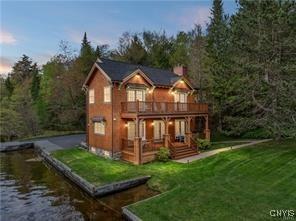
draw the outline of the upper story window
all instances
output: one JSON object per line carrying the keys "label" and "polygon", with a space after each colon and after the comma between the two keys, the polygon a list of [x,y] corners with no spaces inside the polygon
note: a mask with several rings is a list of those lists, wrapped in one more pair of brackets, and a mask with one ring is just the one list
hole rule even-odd
{"label": "upper story window", "polygon": [[105,135],[105,122],[94,122],[94,133],[97,134]]}
{"label": "upper story window", "polygon": [[176,93],[175,94],[175,102],[183,103],[187,103],[187,93],[182,92],[178,92]]}
{"label": "upper story window", "polygon": [[105,87],[104,88],[104,102],[111,102],[111,87],[109,86]]}
{"label": "upper story window", "polygon": [[94,89],[90,89],[89,92],[89,103],[92,104],[96,101],[95,100]]}
{"label": "upper story window", "polygon": [[137,100],[141,101],[145,101],[146,94],[146,90],[138,89],[128,89],[127,92],[127,101],[137,101]]}

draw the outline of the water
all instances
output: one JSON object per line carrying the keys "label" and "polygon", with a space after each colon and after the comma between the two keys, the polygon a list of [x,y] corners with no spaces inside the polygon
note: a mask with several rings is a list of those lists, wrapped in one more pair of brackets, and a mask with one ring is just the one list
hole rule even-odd
{"label": "water", "polygon": [[42,162],[32,150],[26,150],[0,154],[1,165],[0,168],[1,199],[0,212],[1,221],[14,221],[23,220],[35,221],[56,220],[105,220],[122,220],[121,213],[121,207],[152,196],[156,194],[144,185],[119,193],[101,198],[97,199],[93,199],[86,194],[53,169]]}

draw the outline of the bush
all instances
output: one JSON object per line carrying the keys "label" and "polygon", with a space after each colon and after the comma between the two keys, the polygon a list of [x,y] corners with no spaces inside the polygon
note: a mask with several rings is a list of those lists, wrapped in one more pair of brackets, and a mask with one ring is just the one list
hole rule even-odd
{"label": "bush", "polygon": [[211,147],[211,142],[209,140],[205,139],[197,139],[197,143],[199,144],[199,149],[203,150],[207,150],[208,149]]}
{"label": "bush", "polygon": [[169,159],[170,153],[169,149],[165,147],[161,147],[158,152],[157,155],[157,160],[163,162],[167,162]]}

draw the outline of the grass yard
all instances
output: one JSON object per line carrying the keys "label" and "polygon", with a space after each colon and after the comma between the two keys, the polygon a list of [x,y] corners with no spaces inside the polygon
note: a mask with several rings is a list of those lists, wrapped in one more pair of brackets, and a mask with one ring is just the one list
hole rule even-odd
{"label": "grass yard", "polygon": [[257,144],[255,148],[244,148],[223,153],[198,161],[187,164],[180,164],[172,162],[164,163],[157,162],[139,166],[135,166],[125,163],[106,160],[95,156],[82,150],[74,149],[61,151],[54,153],[56,157],[71,167],[76,172],[91,182],[98,184],[120,180],[142,175],[152,175],[148,186],[163,192],[161,195],[129,206],[129,209],[143,220],[226,220],[276,220],[269,216],[269,210],[274,209],[296,209],[296,140],[287,140],[280,143],[273,142]]}

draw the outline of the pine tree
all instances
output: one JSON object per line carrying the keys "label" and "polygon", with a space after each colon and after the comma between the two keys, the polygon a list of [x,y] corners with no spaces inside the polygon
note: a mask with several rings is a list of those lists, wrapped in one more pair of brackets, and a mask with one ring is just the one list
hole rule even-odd
{"label": "pine tree", "polygon": [[40,77],[38,68],[36,62],[32,67],[32,76],[33,74],[32,78],[31,91],[31,95],[34,102],[38,99],[40,87]]}
{"label": "pine tree", "polygon": [[85,32],[83,37],[81,45],[80,54],[79,58],[81,63],[81,70],[84,75],[87,75],[89,72],[92,66],[96,59],[95,51],[94,50],[91,45],[90,41],[88,41],[86,32]]}
{"label": "pine tree", "polygon": [[296,87],[295,64],[296,44],[295,40],[296,32],[296,5],[295,1],[260,1],[260,2],[241,0],[238,13],[233,17],[232,26],[233,39],[232,42],[236,51],[235,53],[236,57],[234,65],[240,77],[246,79],[244,86],[245,89],[241,96],[243,103],[252,102],[252,112],[255,116],[252,122],[256,126],[269,131],[275,139],[279,139],[284,136],[296,136],[296,100],[295,95]]}
{"label": "pine tree", "polygon": [[207,64],[208,68],[210,77],[211,94],[214,106],[214,113],[216,117],[215,123],[218,121],[218,129],[221,133],[223,131],[224,117],[225,113],[228,113],[227,109],[229,106],[227,103],[228,97],[228,93],[231,93],[231,91],[225,91],[229,88],[228,84],[231,83],[231,77],[229,72],[229,68],[230,64],[229,57],[230,52],[229,51],[229,37],[228,22],[227,18],[224,14],[223,9],[223,5],[222,0],[214,0],[213,5],[211,11],[211,20],[208,26],[207,47],[206,46],[208,59]]}

